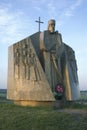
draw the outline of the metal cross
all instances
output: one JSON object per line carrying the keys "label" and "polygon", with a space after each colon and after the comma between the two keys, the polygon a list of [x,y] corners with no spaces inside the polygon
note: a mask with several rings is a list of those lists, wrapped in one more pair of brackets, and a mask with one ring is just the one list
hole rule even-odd
{"label": "metal cross", "polygon": [[41,22],[40,18],[40,16],[38,21],[34,21],[37,22],[39,25],[39,33],[40,31],[40,24],[45,22]]}

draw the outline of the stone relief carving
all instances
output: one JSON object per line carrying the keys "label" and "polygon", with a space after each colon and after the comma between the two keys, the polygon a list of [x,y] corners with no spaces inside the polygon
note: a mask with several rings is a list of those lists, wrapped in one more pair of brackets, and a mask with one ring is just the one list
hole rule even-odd
{"label": "stone relief carving", "polygon": [[30,48],[29,44],[28,44],[25,42],[21,43],[20,44],[22,45],[18,46],[20,45],[18,44],[14,46],[14,67],[15,65],[14,69],[15,73],[15,78],[17,78],[15,79],[20,78],[20,70],[22,71],[22,75],[21,77],[24,79],[30,80],[34,80],[37,81],[41,79],[38,68],[37,63],[36,56],[32,50],[32,48]]}

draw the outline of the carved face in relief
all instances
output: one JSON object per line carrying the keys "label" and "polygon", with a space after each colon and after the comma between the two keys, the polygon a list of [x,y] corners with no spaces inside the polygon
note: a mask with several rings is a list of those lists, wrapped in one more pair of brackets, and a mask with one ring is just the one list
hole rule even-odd
{"label": "carved face in relief", "polygon": [[51,19],[53,20],[49,20],[48,23],[48,30],[53,33],[54,31],[55,33],[55,20]]}

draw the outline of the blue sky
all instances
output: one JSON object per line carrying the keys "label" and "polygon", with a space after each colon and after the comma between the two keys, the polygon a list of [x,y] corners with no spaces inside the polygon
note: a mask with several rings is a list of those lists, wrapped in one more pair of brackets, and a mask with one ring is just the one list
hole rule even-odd
{"label": "blue sky", "polygon": [[62,35],[63,42],[64,42],[70,46],[75,50],[75,53],[77,61],[78,68],[79,84],[80,90],[87,90],[87,0],[0,0],[0,61],[1,59],[0,66],[0,88],[7,88],[7,82],[8,54],[8,46],[11,45],[16,42],[23,39],[32,34],[38,31],[38,24],[34,21],[39,19],[38,18],[40,15],[42,22],[43,20],[44,24],[41,24],[41,31],[46,30],[47,28],[47,23],[49,19],[55,19],[56,21],[56,30],[58,30]]}

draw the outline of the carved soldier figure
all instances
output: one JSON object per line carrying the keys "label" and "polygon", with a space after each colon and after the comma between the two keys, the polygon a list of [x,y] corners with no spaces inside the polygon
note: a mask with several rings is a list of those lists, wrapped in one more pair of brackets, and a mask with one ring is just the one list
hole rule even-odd
{"label": "carved soldier figure", "polygon": [[14,50],[14,65],[15,63],[14,67],[15,75],[15,79],[18,79],[20,76],[19,72],[20,74],[19,70],[20,62],[20,51],[19,46],[16,46]]}

